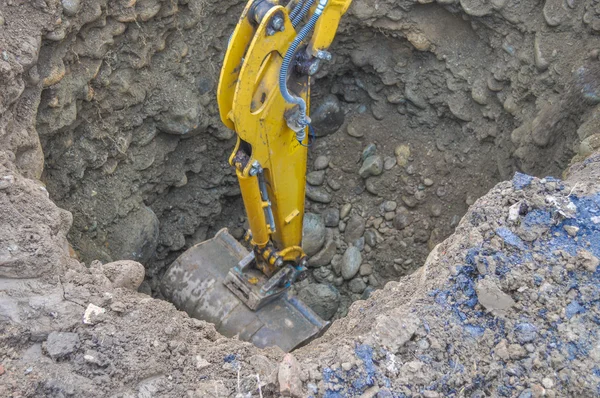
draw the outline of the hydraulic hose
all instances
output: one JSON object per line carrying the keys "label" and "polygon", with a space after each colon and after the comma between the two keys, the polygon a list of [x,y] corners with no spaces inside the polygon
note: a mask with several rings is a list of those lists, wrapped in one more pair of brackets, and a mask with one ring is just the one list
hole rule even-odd
{"label": "hydraulic hose", "polygon": [[[320,0],[318,5],[314,13],[311,17],[309,21],[300,31],[288,49],[282,62],[279,79],[279,85],[281,94],[286,102],[298,105],[300,109],[300,113],[298,121],[298,125],[303,128],[296,132],[297,139],[301,144],[306,137],[305,128],[309,123],[306,113],[306,102],[301,98],[293,95],[288,91],[287,82],[291,63],[298,48],[303,41],[314,28],[329,0]],[[311,1],[307,0],[307,5]]]}
{"label": "hydraulic hose", "polygon": [[295,5],[293,9],[290,13],[289,16],[290,20],[292,20],[292,22],[301,10],[305,0],[298,0],[297,4]]}
{"label": "hydraulic hose", "polygon": [[292,25],[293,25],[295,29],[304,18],[310,9],[313,5],[315,1],[316,0],[305,0],[305,4],[304,5],[300,11],[292,20]]}

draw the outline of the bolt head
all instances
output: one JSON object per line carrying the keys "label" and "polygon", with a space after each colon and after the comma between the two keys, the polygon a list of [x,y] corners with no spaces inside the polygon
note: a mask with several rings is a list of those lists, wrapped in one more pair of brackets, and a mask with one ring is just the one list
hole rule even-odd
{"label": "bolt head", "polygon": [[311,76],[315,75],[318,71],[320,66],[320,63],[318,59],[317,59],[313,61],[309,67],[308,72],[309,75]]}
{"label": "bolt head", "polygon": [[281,16],[277,15],[271,21],[271,26],[274,30],[279,31],[284,30],[282,29],[284,26],[284,20]]}

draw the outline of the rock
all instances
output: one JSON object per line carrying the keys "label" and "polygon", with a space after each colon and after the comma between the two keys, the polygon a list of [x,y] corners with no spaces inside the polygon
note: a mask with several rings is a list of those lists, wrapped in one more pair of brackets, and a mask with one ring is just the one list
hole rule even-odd
{"label": "rock", "polygon": [[373,272],[373,266],[370,264],[366,263],[361,265],[359,272],[361,276],[368,276],[372,274]]}
{"label": "rock", "polygon": [[394,201],[385,201],[382,205],[383,210],[386,212],[391,212],[395,211],[397,207],[397,203]]}
{"label": "rock", "polygon": [[598,148],[600,148],[600,132],[587,137],[583,140],[581,142],[579,146],[578,154],[583,157],[587,157],[591,155]]}
{"label": "rock", "polygon": [[97,317],[106,312],[107,311],[103,308],[90,303],[86,309],[83,316],[83,323],[85,324],[92,325],[96,323]]}
{"label": "rock", "polygon": [[313,268],[325,266],[329,264],[333,258],[337,251],[337,245],[333,238],[333,233],[328,229],[326,240],[322,250],[317,253],[309,258],[308,265]]}
{"label": "rock", "polygon": [[345,219],[349,214],[352,208],[352,205],[349,203],[345,203],[341,208],[340,215],[340,219]]}
{"label": "rock", "polygon": [[120,301],[115,301],[117,302],[112,303],[110,307],[111,311],[118,313],[123,313],[125,312],[127,308],[124,303]]}
{"label": "rock", "polygon": [[484,0],[460,0],[460,4],[466,13],[473,16],[478,17],[484,16],[490,14],[493,8],[491,2]]}
{"label": "rock", "polygon": [[326,169],[329,165],[329,158],[326,156],[322,155],[317,157],[315,161],[313,166],[314,170],[319,171],[317,170],[322,170]]}
{"label": "rock", "polygon": [[542,384],[544,388],[549,389],[553,388],[554,384],[554,382],[551,378],[547,377],[546,377],[542,379]]}
{"label": "rock", "polygon": [[365,250],[364,249],[365,241],[364,236],[351,243],[352,245],[356,247],[361,251]]}
{"label": "rock", "polygon": [[1,178],[0,179],[0,190],[4,190],[10,187],[14,182],[14,176],[10,175],[7,175]]}
{"label": "rock", "polygon": [[510,358],[508,350],[507,341],[505,340],[501,340],[494,348],[494,354],[504,361],[506,361]]}
{"label": "rock", "polygon": [[397,214],[393,221],[393,224],[396,229],[401,230],[402,230],[409,226],[412,222],[412,218],[409,214],[405,212],[400,212],[402,213]]}
{"label": "rock", "polygon": [[537,336],[537,328],[533,325],[529,323],[523,322],[525,323],[520,323],[515,326],[515,335],[517,340],[520,344],[524,345],[535,340]]}
{"label": "rock", "polygon": [[567,17],[567,12],[564,6],[562,1],[558,0],[549,0],[545,2],[543,9],[543,15],[546,22],[549,26],[554,27],[560,25],[563,20]]}
{"label": "rock", "polygon": [[368,286],[363,292],[360,299],[363,300],[367,300],[375,290],[372,286]]}
{"label": "rock", "polygon": [[331,195],[321,188],[317,188],[307,184],[306,189],[306,197],[315,202],[327,204],[332,201]]}
{"label": "rock", "polygon": [[350,281],[348,285],[349,290],[354,293],[359,294],[363,293],[367,286],[365,282],[360,278],[355,278]]}
{"label": "rock", "polygon": [[359,171],[359,175],[363,178],[367,178],[371,176],[377,176],[382,174],[383,170],[383,160],[381,156],[375,155],[376,156],[371,156],[365,159],[362,166]]}
{"label": "rock", "polygon": [[360,238],[364,234],[365,228],[365,220],[361,217],[357,215],[350,216],[350,218],[346,226],[345,234],[344,239],[348,244],[353,243]]}
{"label": "rock", "polygon": [[582,249],[577,252],[577,256],[576,258],[577,264],[581,266],[590,272],[595,272],[600,264],[600,260],[590,252]]}
{"label": "rock", "polygon": [[81,7],[80,0],[61,0],[62,5],[64,14],[68,16],[72,16],[76,15],[80,8]]}
{"label": "rock", "polygon": [[331,282],[335,279],[334,278],[330,269],[326,267],[318,267],[320,268],[315,268],[313,271],[313,276],[316,281],[320,283],[326,283]]}
{"label": "rock", "polygon": [[511,297],[505,293],[489,278],[485,278],[478,281],[475,288],[479,302],[483,306],[488,310],[504,310],[512,307],[515,303]]}
{"label": "rock", "polygon": [[143,265],[135,261],[127,260],[123,260],[101,265],[101,268],[104,274],[112,283],[113,287],[130,289],[136,291],[144,280],[145,274],[145,269]]}
{"label": "rock", "polygon": [[327,182],[328,185],[332,190],[337,191],[342,187],[341,183],[338,180],[334,179],[329,179]]}
{"label": "rock", "polygon": [[367,244],[371,247],[373,248],[374,247],[377,245],[377,237],[375,232],[371,230],[367,230],[364,234],[365,242]]}
{"label": "rock", "polygon": [[517,344],[509,344],[508,349],[509,357],[514,360],[523,358],[527,356],[527,351],[521,345]]}
{"label": "rock", "polygon": [[362,263],[362,256],[359,249],[354,246],[349,246],[346,250],[343,256],[341,266],[341,275],[345,280],[349,280],[353,278],[357,273]]}
{"label": "rock", "polygon": [[199,370],[203,370],[208,368],[209,366],[210,368],[211,363],[201,356],[200,355],[196,355],[194,359],[194,363],[195,367]]}
{"label": "rock", "polygon": [[407,40],[414,46],[416,50],[421,51],[428,51],[431,47],[431,42],[423,34],[413,31],[409,31],[407,34]]}
{"label": "rock", "polygon": [[158,244],[159,232],[159,220],[151,209],[143,205],[137,210],[131,212],[124,218],[120,220],[108,230],[107,239],[107,246],[113,259],[126,260],[133,260],[142,263],[148,262],[156,250]]}
{"label": "rock", "polygon": [[302,388],[302,382],[300,378],[300,366],[292,354],[288,353],[284,357],[279,366],[278,373],[279,388],[281,396],[286,397],[300,398],[304,396]]}
{"label": "rock", "polygon": [[442,207],[440,204],[436,203],[434,203],[431,207],[431,212],[432,216],[437,217],[439,217],[442,213]]}
{"label": "rock", "polygon": [[384,170],[386,170],[387,171],[392,169],[397,163],[396,158],[394,157],[386,156],[384,159]]}
{"label": "rock", "polygon": [[402,313],[400,309],[396,309],[384,315],[377,316],[373,329],[373,336],[380,345],[387,348],[391,353],[395,353],[409,341],[416,332],[421,324],[421,322],[415,315]]}
{"label": "rock", "polygon": [[536,33],[534,40],[534,58],[536,67],[538,71],[542,72],[548,69],[549,65],[549,61],[545,58],[542,51],[540,42],[541,40],[541,33]]}
{"label": "rock", "polygon": [[409,160],[410,154],[410,147],[407,145],[401,145],[397,147],[396,146],[395,153],[397,164],[401,167],[403,167],[407,165]]}
{"label": "rock", "polygon": [[351,122],[352,123],[349,123],[346,130],[348,135],[355,138],[360,138],[364,136],[364,132],[360,129],[357,127],[355,123]]}
{"label": "rock", "polygon": [[46,343],[46,351],[53,360],[57,360],[66,357],[77,350],[80,344],[80,340],[77,333],[61,332],[51,332],[48,336]]}
{"label": "rock", "polygon": [[339,254],[335,254],[331,261],[332,268],[335,274],[339,276],[341,275],[341,271],[343,260],[343,256]]}
{"label": "rock", "polygon": [[326,227],[337,227],[339,223],[340,219],[340,213],[338,209],[334,208],[329,208],[324,211],[323,211],[322,215]]}
{"label": "rock", "polygon": [[361,156],[361,159],[363,162],[368,158],[375,155],[377,148],[375,144],[372,143],[368,145],[364,149]]}
{"label": "rock", "polygon": [[323,219],[320,215],[309,213],[304,214],[303,229],[302,248],[309,257],[315,255],[323,246],[326,236],[326,228]]}
{"label": "rock", "polygon": [[368,276],[368,281],[369,285],[373,287],[377,287],[381,285],[381,284],[377,278],[374,274],[372,274]]}
{"label": "rock", "polygon": [[423,184],[428,187],[432,186],[434,183],[434,181],[433,180],[429,178],[425,178],[423,181]]}
{"label": "rock", "polygon": [[345,115],[338,99],[335,95],[327,95],[316,109],[317,110],[312,111],[310,116],[312,120],[311,123],[315,131],[315,135],[318,137],[326,136],[335,132],[343,125],[345,119]]}
{"label": "rock", "polygon": [[311,284],[301,290],[298,294],[299,298],[324,320],[329,320],[334,316],[338,309],[340,302],[340,293],[335,287],[330,284],[324,284],[321,283],[317,284]]}
{"label": "rock", "polygon": [[564,225],[563,227],[568,234],[569,236],[573,237],[577,236],[577,234],[579,230],[579,228],[575,226]]}
{"label": "rock", "polygon": [[325,179],[325,172],[324,170],[320,170],[318,171],[314,171],[307,174],[306,179],[307,183],[314,186],[318,186],[322,185]]}

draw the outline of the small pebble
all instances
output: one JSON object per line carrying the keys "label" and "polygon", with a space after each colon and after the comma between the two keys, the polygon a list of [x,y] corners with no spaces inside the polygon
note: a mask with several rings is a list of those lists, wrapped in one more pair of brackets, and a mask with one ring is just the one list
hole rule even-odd
{"label": "small pebble", "polygon": [[329,164],[329,158],[326,156],[322,155],[317,157],[314,163],[314,170],[318,171],[319,170],[323,170],[327,168]]}
{"label": "small pebble", "polygon": [[577,236],[579,229],[578,227],[566,225],[563,227],[569,236],[573,237]]}
{"label": "small pebble", "polygon": [[542,385],[547,389],[551,389],[554,385],[554,383],[552,379],[547,377],[542,380]]}
{"label": "small pebble", "polygon": [[352,205],[349,203],[345,203],[341,208],[340,213],[340,217],[341,219],[345,219],[349,214],[352,208]]}
{"label": "small pebble", "polygon": [[353,123],[350,123],[347,127],[347,134],[351,136],[351,137],[360,138],[364,136],[364,132],[360,129],[356,127]]}

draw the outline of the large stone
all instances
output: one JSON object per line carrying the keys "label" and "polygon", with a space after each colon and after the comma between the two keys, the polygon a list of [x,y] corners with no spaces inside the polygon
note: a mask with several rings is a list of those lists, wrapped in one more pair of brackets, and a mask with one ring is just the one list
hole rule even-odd
{"label": "large stone", "polygon": [[107,235],[108,248],[110,252],[111,257],[116,260],[133,260],[142,263],[146,263],[154,253],[158,244],[159,232],[159,223],[158,219],[152,210],[146,206],[142,206],[141,208],[128,214],[127,216],[112,227]]}
{"label": "large stone", "polygon": [[381,175],[383,171],[383,161],[382,157],[378,155],[374,155],[366,158],[362,166],[359,171],[359,175],[363,178],[368,178],[368,177]]}
{"label": "large stone", "polygon": [[322,248],[325,241],[326,233],[325,225],[321,216],[316,214],[308,213],[304,214],[303,229],[303,233],[302,248],[308,256],[313,256]]}
{"label": "large stone", "polygon": [[362,237],[365,231],[365,220],[361,217],[357,215],[354,215],[350,217],[346,226],[344,238],[347,243],[353,243],[361,237]]}
{"label": "large stone", "polygon": [[53,332],[48,335],[46,343],[46,351],[51,358],[55,360],[63,358],[77,350],[80,344],[80,340],[77,333],[61,332]]}
{"label": "large stone", "polygon": [[144,279],[145,273],[145,269],[143,265],[135,261],[125,260],[105,264],[101,266],[102,270],[105,275],[112,283],[113,287],[117,287],[129,289],[137,291]]}
{"label": "large stone", "polygon": [[353,278],[358,272],[362,263],[362,256],[359,249],[354,246],[348,247],[343,256],[341,266],[341,274],[344,279],[349,280]]}
{"label": "large stone", "polygon": [[81,7],[81,3],[80,0],[61,0],[62,5],[64,14],[68,16],[73,16],[77,14]]}
{"label": "large stone", "polygon": [[337,249],[337,245],[333,238],[333,233],[329,230],[328,230],[325,244],[321,251],[320,251],[310,258],[308,262],[309,267],[313,267],[313,268],[325,266],[329,264],[333,258],[336,253]]}
{"label": "large stone", "polygon": [[302,388],[302,381],[300,377],[301,371],[300,365],[292,354],[288,353],[284,357],[279,367],[277,379],[279,383],[280,396],[298,398],[304,396]]}
{"label": "large stone", "polygon": [[332,284],[310,284],[299,292],[298,297],[324,320],[329,320],[334,316],[338,309],[340,302],[340,293]]}
{"label": "large stone", "polygon": [[312,187],[311,185],[306,185],[306,197],[311,200],[315,202],[327,204],[332,201],[331,195],[321,188]]}
{"label": "large stone", "polygon": [[314,132],[317,137],[321,137],[335,132],[343,125],[345,118],[343,110],[338,99],[335,95],[327,95],[315,110],[311,112],[312,125],[314,129]]}
{"label": "large stone", "polygon": [[403,313],[399,307],[390,314],[379,315],[376,319],[371,339],[380,345],[388,349],[391,353],[395,353],[411,339],[418,329],[421,323],[419,319],[415,315]]}
{"label": "large stone", "polygon": [[480,304],[488,310],[504,310],[509,308],[515,304],[514,300],[500,289],[493,281],[487,278],[477,281],[476,290],[477,296]]}

